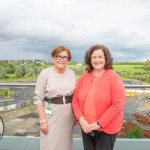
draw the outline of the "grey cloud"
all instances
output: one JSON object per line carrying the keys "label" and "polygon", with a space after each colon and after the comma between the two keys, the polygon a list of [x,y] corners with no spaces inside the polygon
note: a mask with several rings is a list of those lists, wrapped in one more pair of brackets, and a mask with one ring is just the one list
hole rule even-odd
{"label": "grey cloud", "polygon": [[[0,53],[1,51],[0,59],[20,59],[24,58],[37,59],[49,59],[51,50],[58,45],[64,45],[68,47],[72,50],[74,60],[83,60],[85,51],[92,45],[97,44],[103,44],[111,50],[115,60],[120,61],[138,61],[150,58],[150,46],[149,42],[150,36],[149,28],[150,24],[149,17],[150,12],[149,10],[150,2],[145,0],[144,2],[140,0],[136,1],[137,0],[129,1],[125,0],[121,3],[119,0],[114,2],[112,1],[107,1],[101,2],[97,0],[95,2],[91,1],[79,1],[69,0],[59,4],[56,8],[56,2],[45,0],[45,4],[42,0],[33,0],[21,1],[17,0],[6,2],[6,0],[1,0],[0,5]],[[8,52],[9,56],[5,53]]]}

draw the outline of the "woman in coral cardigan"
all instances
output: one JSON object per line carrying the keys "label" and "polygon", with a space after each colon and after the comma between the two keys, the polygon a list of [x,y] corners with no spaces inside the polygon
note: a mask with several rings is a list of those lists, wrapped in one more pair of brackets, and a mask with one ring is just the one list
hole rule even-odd
{"label": "woman in coral cardigan", "polygon": [[85,60],[86,68],[87,72],[82,75],[79,80],[75,91],[72,103],[73,108],[76,118],[80,125],[82,129],[82,134],[83,140],[84,150],[113,150],[114,144],[117,134],[120,130],[122,126],[123,120],[123,108],[126,100],[125,89],[121,80],[117,73],[112,69],[112,58],[109,49],[102,45],[95,45],[90,47],[88,51],[86,52],[84,60]]}

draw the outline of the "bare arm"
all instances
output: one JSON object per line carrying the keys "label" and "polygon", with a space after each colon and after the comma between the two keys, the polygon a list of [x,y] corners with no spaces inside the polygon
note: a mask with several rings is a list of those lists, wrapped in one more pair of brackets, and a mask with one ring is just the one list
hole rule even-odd
{"label": "bare arm", "polygon": [[36,106],[39,117],[40,121],[40,129],[44,134],[48,134],[48,125],[44,111],[44,106],[42,105],[38,105]]}

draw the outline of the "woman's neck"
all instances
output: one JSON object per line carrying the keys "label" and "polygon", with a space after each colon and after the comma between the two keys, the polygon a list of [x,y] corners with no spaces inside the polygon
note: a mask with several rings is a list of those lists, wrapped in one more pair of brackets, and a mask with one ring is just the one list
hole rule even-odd
{"label": "woman's neck", "polygon": [[60,74],[61,74],[65,72],[65,68],[57,68],[56,66],[52,66],[52,69],[56,72]]}
{"label": "woman's neck", "polygon": [[98,77],[102,76],[103,72],[104,74],[105,69],[101,69],[103,70],[93,70],[93,72],[94,76]]}

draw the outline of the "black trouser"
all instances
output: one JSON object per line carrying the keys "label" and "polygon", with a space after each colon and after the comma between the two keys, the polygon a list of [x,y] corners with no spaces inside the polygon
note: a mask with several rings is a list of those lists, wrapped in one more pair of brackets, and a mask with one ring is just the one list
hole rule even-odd
{"label": "black trouser", "polygon": [[82,131],[82,135],[83,141],[84,150],[113,150],[115,140],[116,140],[117,133],[115,134],[108,134],[104,132],[100,131],[93,131],[95,134],[96,135],[92,137],[90,134],[87,134]]}

